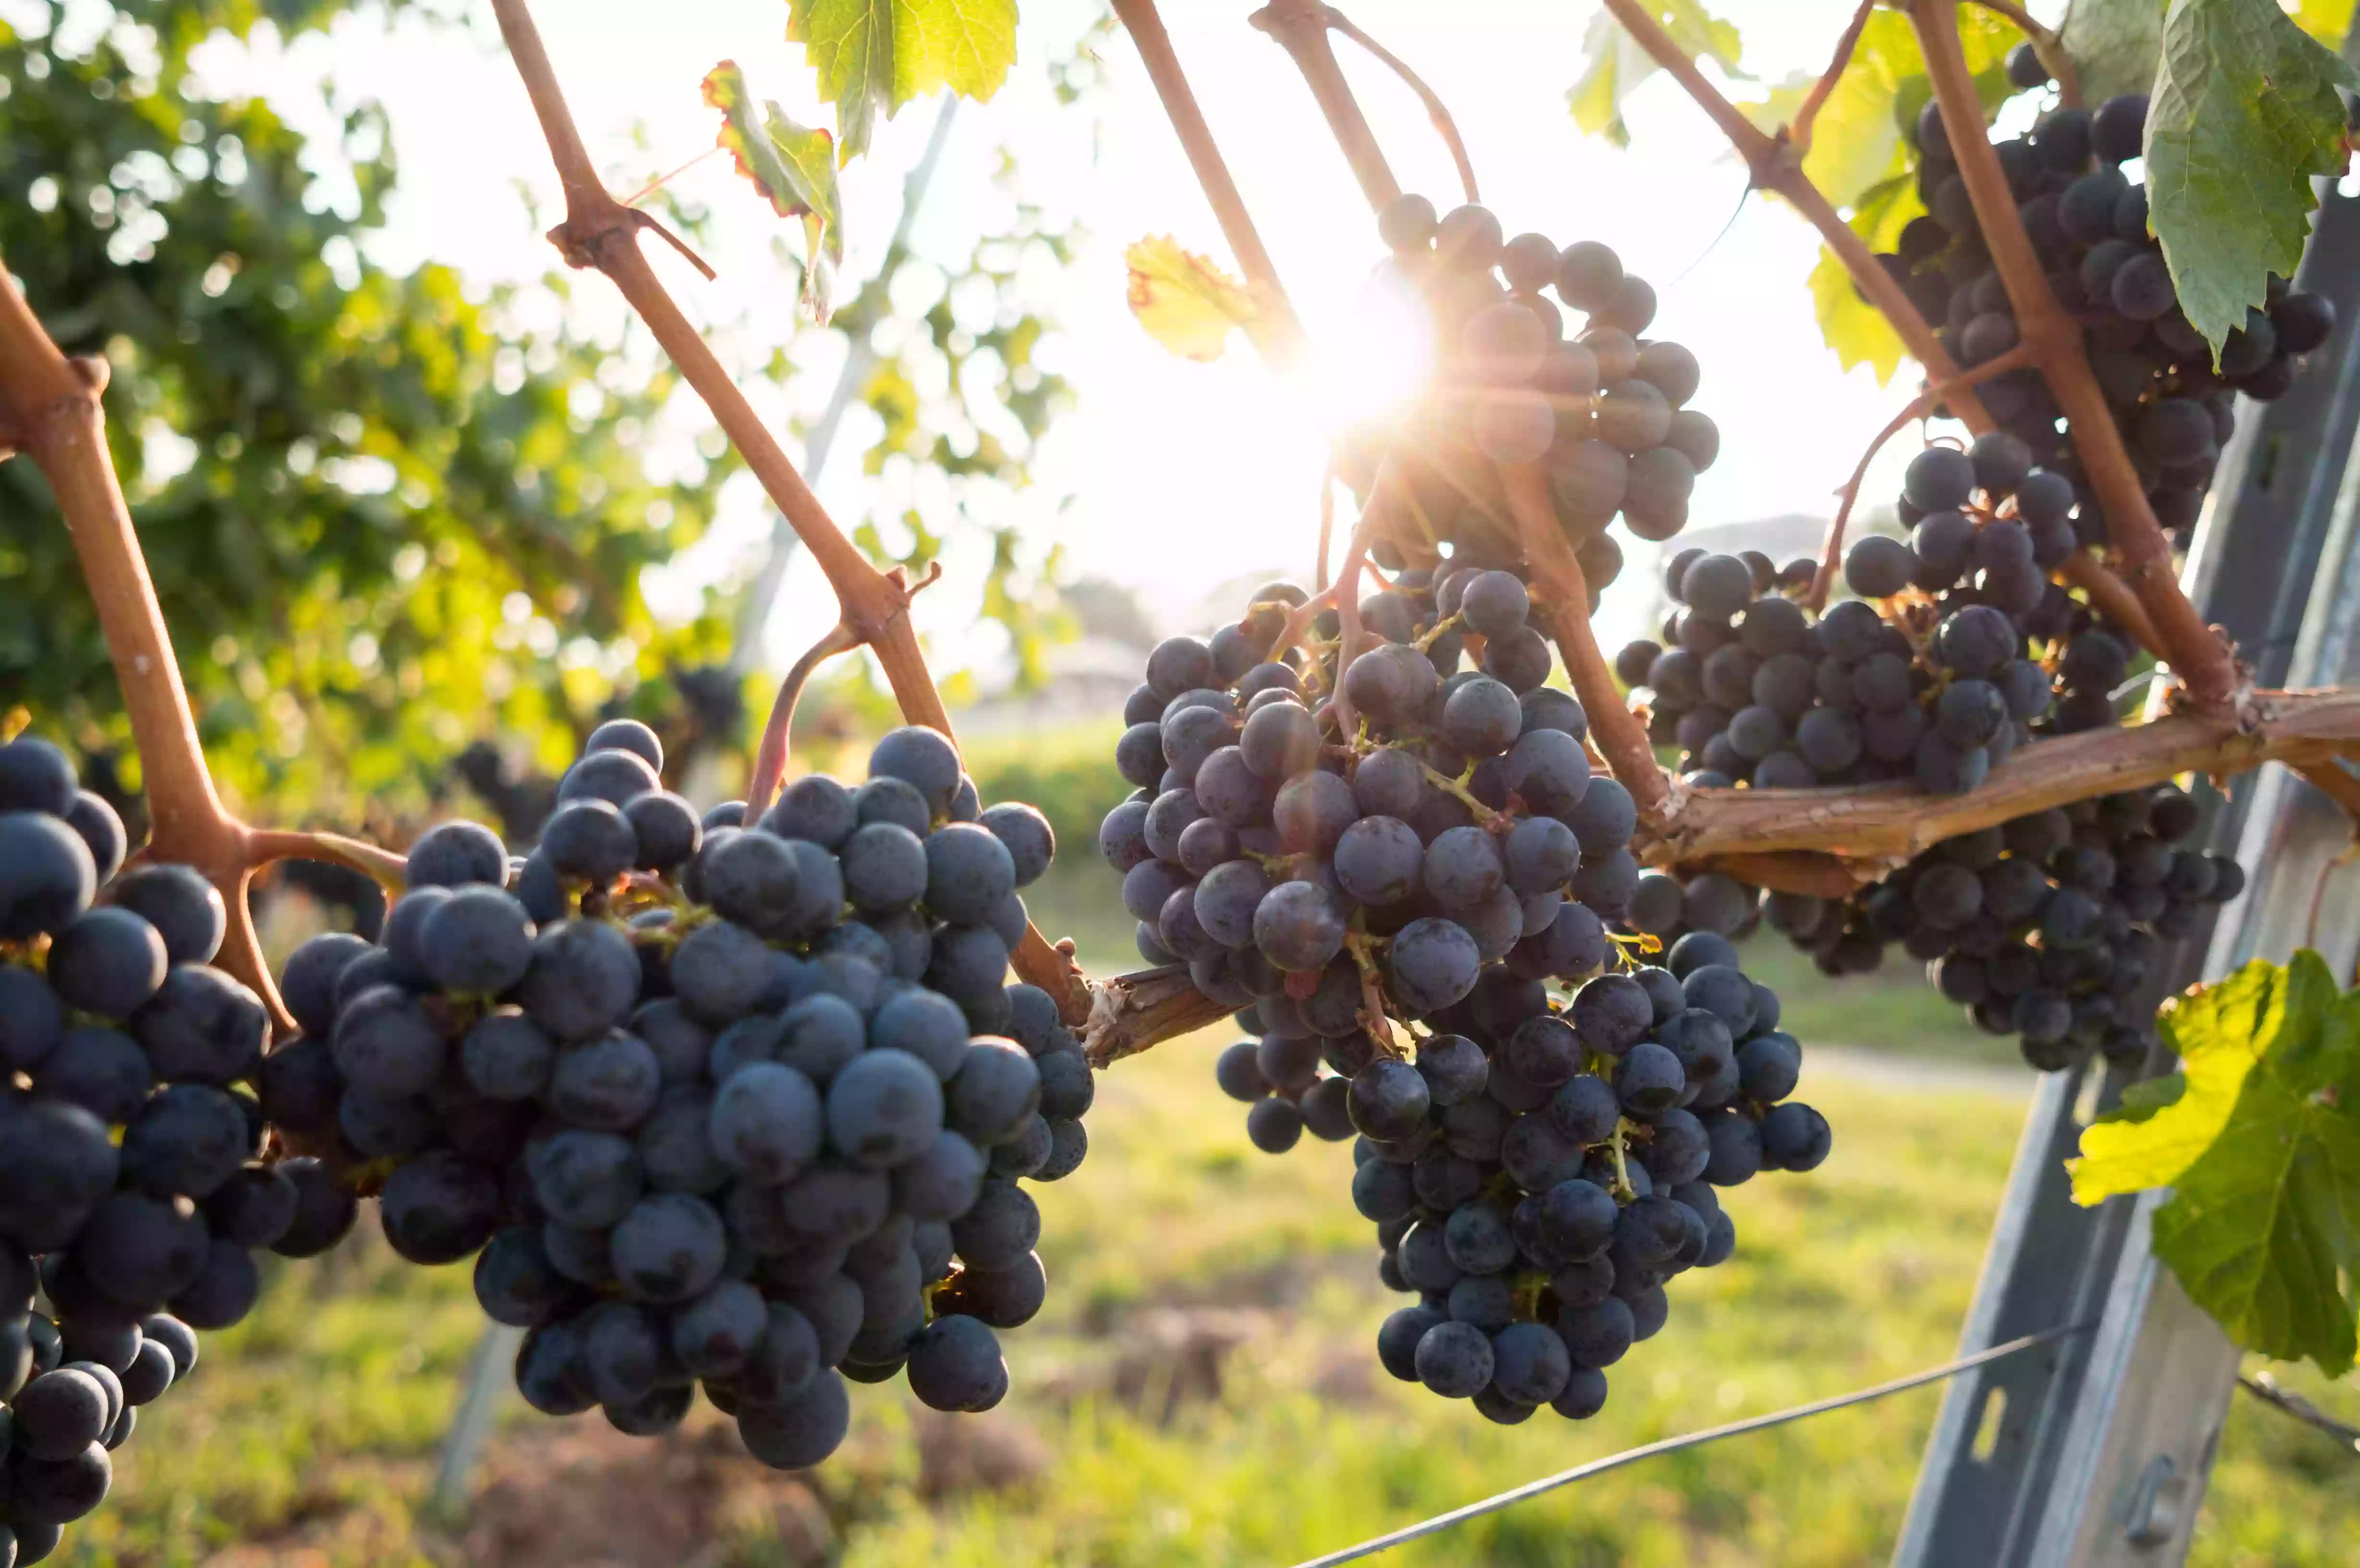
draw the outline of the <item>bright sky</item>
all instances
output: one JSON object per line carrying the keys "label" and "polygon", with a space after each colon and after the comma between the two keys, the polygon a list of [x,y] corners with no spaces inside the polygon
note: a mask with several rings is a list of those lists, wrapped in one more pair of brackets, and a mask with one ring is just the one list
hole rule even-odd
{"label": "bright sky", "polygon": [[[1159,615],[1180,616],[1214,584],[1243,572],[1308,575],[1327,412],[1277,382],[1242,343],[1209,367],[1170,358],[1140,332],[1124,305],[1123,245],[1163,232],[1229,265],[1228,251],[1126,36],[1102,49],[1109,86],[1082,106],[1057,106],[1043,74],[1093,14],[1089,0],[1025,0],[1018,71],[990,105],[966,105],[918,235],[921,253],[962,258],[979,226],[1003,223],[1009,207],[989,182],[999,147],[1009,146],[1053,224],[1080,217],[1092,239],[1044,306],[1065,330],[1043,358],[1075,383],[1080,399],[1036,464],[1039,492],[1021,510],[1029,540],[1062,542],[1074,570],[1132,583]],[[1632,151],[1581,135],[1564,107],[1595,7],[1577,0],[1355,0],[1352,19],[1415,67],[1455,113],[1490,204],[1510,230],[1607,241],[1662,295],[1655,333],[1688,343],[1704,362],[1703,407],[1724,432],[1721,461],[1699,483],[1691,516],[1699,526],[1831,508],[1831,494],[1906,393],[1839,370],[1818,336],[1805,284],[1817,238],[1785,208],[1753,199],[1721,238],[1745,181],[1717,134],[1666,80],[1651,81],[1631,105]],[[326,122],[302,101],[322,74],[389,109],[402,192],[383,260],[442,259],[483,283],[536,278],[552,261],[520,191],[549,223],[561,209],[555,180],[523,93],[486,14],[473,33],[354,20],[292,50],[208,60],[223,91],[266,92],[310,128]],[[1164,9],[1180,57],[1290,293],[1317,342],[1341,353],[1356,332],[1358,284],[1381,253],[1358,190],[1284,51],[1248,26],[1249,0],[1168,0]],[[621,180],[680,165],[711,146],[715,125],[697,84],[716,60],[734,58],[797,118],[826,123],[798,49],[784,43],[781,0],[698,0],[650,9],[643,0],[563,0],[537,6],[540,24],[593,154]],[[651,248],[692,319],[736,325],[719,343],[730,362],[751,366],[795,331],[792,300],[772,255],[781,226],[716,158],[682,177],[681,192],[716,209],[718,286]],[[1410,92],[1341,39],[1338,50],[1402,182],[1448,207],[1456,189],[1448,158]],[[1743,29],[1747,66],[1766,82],[1819,67],[1852,6],[1844,0],[1739,0],[1720,8]],[[875,266],[934,112],[916,103],[881,131],[877,152],[845,176],[853,280]],[[955,658],[989,652],[973,629],[975,562],[953,556],[953,581],[920,601],[922,627]],[[818,572],[799,558],[770,631],[779,665],[833,618]],[[1636,631],[1650,593],[1641,546],[1604,615],[1608,646]],[[842,451],[819,488],[847,526],[874,496]],[[804,340],[812,365],[789,394],[805,418],[825,400],[836,357]],[[738,560],[768,526],[752,492],[737,496],[723,546]],[[584,278],[568,310],[611,325],[620,305],[595,278]]]}

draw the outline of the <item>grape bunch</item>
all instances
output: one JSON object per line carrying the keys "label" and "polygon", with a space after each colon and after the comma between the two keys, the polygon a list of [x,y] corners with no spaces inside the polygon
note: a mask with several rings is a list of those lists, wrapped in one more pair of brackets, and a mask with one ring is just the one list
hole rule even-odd
{"label": "grape bunch", "polygon": [[333,1244],[350,1226],[353,1204],[315,1160],[263,1164],[264,1120],[250,1084],[266,1076],[267,1010],[253,991],[211,965],[227,930],[224,899],[187,866],[155,863],[124,874],[126,833],[114,811],[79,784],[65,754],[38,739],[0,744],[0,1563],[36,1563],[56,1551],[64,1527],[97,1508],[112,1486],[112,1454],[133,1434],[137,1413],[195,1367],[198,1331],[229,1327],[248,1314],[261,1290],[256,1250],[307,1257]]}
{"label": "grape bunch", "polygon": [[[1478,204],[1439,214],[1426,197],[1405,193],[1379,214],[1379,235],[1392,253],[1371,278],[1371,291],[1413,302],[1430,325],[1437,370],[1421,409],[1419,444],[1437,458],[1404,475],[1431,543],[1456,543],[1467,562],[1509,567],[1523,558],[1505,511],[1458,470],[1480,464],[1538,463],[1546,466],[1557,517],[1594,593],[1614,579],[1623,564],[1621,548],[1605,531],[1618,514],[1636,538],[1668,539],[1685,525],[1695,480],[1719,455],[1720,433],[1709,416],[1688,407],[1701,381],[1696,354],[1677,343],[1643,336],[1657,312],[1656,292],[1602,244],[1585,240],[1562,248],[1539,233],[1506,237],[1498,217]],[[1348,433],[1338,446],[1339,471],[1366,501],[1400,416],[1386,416]],[[1394,570],[1404,562],[1381,540],[1376,559]],[[1580,313],[1580,330],[1568,332],[1567,312]]]}
{"label": "grape bunch", "polygon": [[[2126,179],[2120,166],[2141,156],[2148,106],[2145,94],[2125,94],[2089,111],[2058,106],[2045,114],[2030,134],[1997,142],[1994,148],[2027,234],[2063,310],[2080,319],[2090,361],[2158,519],[2184,547],[2199,516],[2221,449],[2232,430],[2234,393],[2270,401],[2289,390],[2300,356],[2324,344],[2336,324],[2333,301],[2271,279],[2266,299],[2223,343],[2218,358],[2182,311],[2160,245],[2150,234],[2147,190]],[[1929,102],[1915,123],[1918,191],[1928,211],[1904,227],[1895,252],[1881,257],[1962,367],[1981,365],[2016,347],[2019,334],[2010,301],[1991,261],[1939,109]],[[2038,372],[2026,367],[1984,382],[1978,393],[1992,416],[2026,445],[2036,463],[2062,474],[2078,487],[2077,535],[2084,545],[2109,543],[2104,517],[2087,486],[2058,405]],[[2021,49],[2010,60],[2011,81],[2023,89],[2047,85],[2046,67]]]}
{"label": "grape bunch", "polygon": [[[1613,779],[1592,776],[1580,703],[1546,683],[1549,649],[1531,627],[1529,590],[1511,572],[1452,565],[1438,579],[1405,571],[1359,607],[1381,640],[1338,672],[1334,644],[1317,640],[1306,659],[1279,645],[1301,591],[1274,583],[1208,641],[1176,637],[1153,652],[1116,759],[1138,792],[1109,812],[1099,838],[1150,960],[1184,964],[1204,995],[1231,1006],[1252,1036],[1220,1053],[1216,1081],[1249,1106],[1248,1134],[1265,1151],[1356,1136],[1355,1205],[1378,1226],[1382,1279],[1422,1299],[1387,1319],[1377,1349],[1387,1371],[1513,1423],[1545,1405],[1579,1420],[1603,1406],[1606,1368],[1665,1322],[1666,1279],[1730,1257],[1736,1235],[1714,1192],[1767,1169],[1810,1171],[1830,1147],[1825,1118],[1787,1098],[1800,1071],[1800,1045],[1778,1029],[1777,997],[1745,976],[1727,939],[1708,930],[1683,936],[1660,968],[1630,956],[1651,942],[1612,932],[1644,881],[1628,845],[1636,827],[1632,796]],[[1479,637],[1480,669],[1458,668]]]}
{"label": "grape bunch", "polygon": [[616,720],[592,734],[530,855],[516,862],[488,828],[448,822],[419,838],[378,946],[337,934],[313,939],[289,960],[282,987],[305,1036],[269,1059],[304,1090],[264,1100],[274,1123],[333,1145],[347,1170],[385,1172],[377,1197],[385,1236],[405,1259],[434,1266],[472,1258],[478,1301],[495,1321],[530,1330],[515,1365],[518,1388],[535,1409],[563,1416],[597,1406],[621,1432],[651,1436],[679,1424],[701,1387],[766,1465],[797,1469],[826,1459],[849,1427],[847,1378],[878,1383],[904,1369],[918,1398],[943,1410],[989,1410],[1008,1388],[995,1331],[1026,1323],[1043,1302],[1039,1210],[1019,1181],[1059,1180],[1081,1164],[1094,1078],[1045,991],[1002,983],[1027,920],[1019,890],[1047,870],[1054,846],[1045,818],[1022,804],[982,809],[949,741],[931,729],[899,728],[877,743],[865,784],[803,777],[752,823],[738,802],[700,814],[661,784],[661,746],[643,724]]}
{"label": "grape bunch", "polygon": [[2189,934],[2205,906],[2225,903],[2244,890],[2245,874],[2234,860],[2180,846],[2200,822],[2197,803],[2177,787],[2163,785],[2044,811],[1937,844],[1881,885],[1839,901],[1786,893],[1770,894],[1763,916],[1831,976],[1874,971],[1893,942],[1928,964],[1928,978],[1988,1033],[2016,1036],[2027,1062],[2043,1072],[2065,1069],[2096,1051],[2118,1065],[2143,1062],[2155,1043],[2151,1025],[2136,999],[2156,969],[2162,943]]}

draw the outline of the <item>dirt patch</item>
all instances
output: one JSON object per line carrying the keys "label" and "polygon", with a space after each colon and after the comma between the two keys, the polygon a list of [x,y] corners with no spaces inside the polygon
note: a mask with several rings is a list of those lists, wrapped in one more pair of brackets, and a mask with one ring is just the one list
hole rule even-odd
{"label": "dirt patch", "polygon": [[718,1544],[763,1537],[791,1563],[824,1562],[836,1532],[821,1496],[803,1478],[765,1469],[748,1455],[730,1424],[718,1419],[695,1421],[658,1440],[628,1437],[594,1418],[525,1428],[495,1447],[459,1546],[461,1562],[501,1568],[665,1568],[714,1560]]}

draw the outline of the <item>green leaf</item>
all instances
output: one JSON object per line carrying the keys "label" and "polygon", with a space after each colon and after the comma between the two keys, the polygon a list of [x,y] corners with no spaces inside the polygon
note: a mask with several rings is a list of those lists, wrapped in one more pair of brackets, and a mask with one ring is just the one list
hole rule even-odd
{"label": "green leaf", "polygon": [[[1655,61],[1603,11],[1594,16],[1584,37],[1584,71],[1568,95],[1568,106],[1579,127],[1588,135],[1603,135],[1617,146],[1629,146],[1629,132],[1622,115],[1622,103],[1635,87],[1658,69]],[[1739,68],[1741,40],[1735,27],[1712,16],[1695,0],[1655,0],[1648,8],[1676,45],[1691,59],[1710,58],[1731,78],[1747,81]]]}
{"label": "green leaf", "polygon": [[766,101],[759,125],[743,76],[736,62],[724,60],[702,82],[705,101],[723,113],[718,145],[731,154],[739,173],[751,181],[781,217],[801,217],[806,235],[806,260],[803,270],[803,304],[814,321],[825,321],[829,312],[835,276],[843,261],[842,219],[832,136],[824,128],[803,128],[788,116],[775,101]]}
{"label": "green leaf", "polygon": [[2183,1073],[2083,1129],[2081,1158],[2069,1164],[2079,1203],[2167,1184],[2176,1191],[2154,1215],[2153,1249],[2238,1345],[2283,1360],[2309,1356],[2333,1377],[2352,1367],[2359,1313],[2353,1280],[2360,1275],[2360,993],[2341,995],[2322,959],[2306,950],[2283,969],[2259,961],[2178,1001],[2158,1018],[2166,1039],[2182,1059]]}
{"label": "green leaf", "polygon": [[945,87],[969,99],[987,100],[999,89],[1015,58],[1016,0],[790,0],[787,38],[804,46],[806,58],[817,73],[821,98],[836,105],[843,163],[868,150],[878,112],[890,119],[904,103]]}
{"label": "green leaf", "polygon": [[[1843,369],[1870,365],[1881,384],[1888,383],[1908,354],[1899,335],[1881,311],[1861,295],[1849,272],[1831,248],[1825,246],[1809,279],[1817,318],[1824,338]],[[1878,251],[1892,251],[1905,224],[1924,212],[1914,177],[1905,169],[1864,191],[1850,220],[1851,226]]]}
{"label": "green leaf", "polygon": [[[1931,93],[1914,28],[1903,14],[1879,9],[1865,23],[1848,66],[1817,113],[1803,165],[1804,173],[1839,209],[1856,206],[1869,190],[1907,170],[1910,154],[1904,137]],[[1961,6],[1958,20],[1961,43],[1988,118],[2009,93],[2003,69],[2005,53],[2025,36],[2015,26],[1976,5]],[[1790,124],[1818,78],[1808,74],[1792,79],[1758,102],[1739,105],[1754,123],[1769,131]]]}
{"label": "green leaf", "polygon": [[2316,201],[2311,178],[2341,172],[2346,161],[2344,110],[2335,88],[2360,84],[2351,67],[2306,35],[2270,0],[2173,0],[2164,20],[2162,61],[2154,82],[2145,151],[2152,227],[2161,242],[2187,319],[2217,348],[2264,300],[2269,275],[2291,276],[2300,259]]}
{"label": "green leaf", "polygon": [[2163,16],[2169,0],[2073,0],[2060,30],[2061,40],[2073,65],[2086,102],[2093,106],[2119,94],[2148,92],[2155,80],[2161,51]]}

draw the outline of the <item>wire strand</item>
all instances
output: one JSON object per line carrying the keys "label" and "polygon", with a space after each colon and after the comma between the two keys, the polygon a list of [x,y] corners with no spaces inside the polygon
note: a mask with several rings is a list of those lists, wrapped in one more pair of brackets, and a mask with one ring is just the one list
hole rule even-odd
{"label": "wire strand", "polygon": [[2239,1376],[2239,1385],[2254,1397],[2291,1418],[2329,1436],[2348,1452],[2360,1455],[2360,1427],[2351,1426],[2333,1417],[2304,1398],[2282,1388],[2268,1372]]}
{"label": "wire strand", "polygon": [[1362,1559],[1505,1508],[1540,1494],[1641,1460],[1860,1404],[1928,1384],[2089,1329],[2094,1325],[2086,1322],[2062,1325],[2018,1338],[1929,1369],[1849,1393],[1649,1443],[1587,1463],[1345,1549],[1302,1562],[1295,1568],[1326,1568]]}

